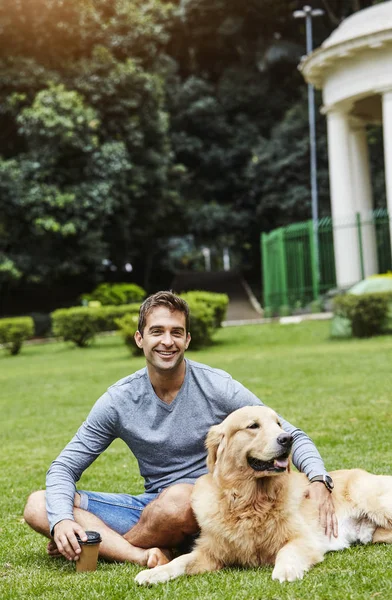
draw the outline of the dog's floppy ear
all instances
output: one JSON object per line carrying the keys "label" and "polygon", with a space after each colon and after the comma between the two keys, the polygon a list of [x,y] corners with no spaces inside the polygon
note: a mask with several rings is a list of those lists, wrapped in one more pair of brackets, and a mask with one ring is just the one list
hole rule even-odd
{"label": "dog's floppy ear", "polygon": [[223,450],[224,438],[224,433],[219,425],[217,426],[212,426],[208,432],[205,445],[208,451],[207,460],[207,464],[208,470],[212,473],[214,470],[215,465],[218,457],[218,453]]}

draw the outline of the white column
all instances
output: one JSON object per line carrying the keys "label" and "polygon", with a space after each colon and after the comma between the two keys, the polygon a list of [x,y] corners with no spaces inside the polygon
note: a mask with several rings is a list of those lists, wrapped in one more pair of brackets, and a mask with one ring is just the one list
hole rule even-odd
{"label": "white column", "polygon": [[351,168],[354,199],[354,208],[355,212],[360,214],[364,275],[366,277],[373,274],[378,273],[378,262],[377,253],[376,234],[373,216],[373,199],[370,172],[370,167],[368,146],[365,123],[361,120],[353,117],[350,121],[350,140]]}
{"label": "white column", "polygon": [[357,231],[355,221],[354,195],[352,185],[350,147],[350,135],[349,118],[346,110],[336,107],[327,111],[329,169],[332,217],[334,226],[334,245],[336,274],[338,287],[344,287],[352,285],[361,278],[360,262]]}
{"label": "white column", "polygon": [[389,216],[389,227],[391,243],[392,246],[392,90],[388,90],[382,94],[383,124],[384,155],[386,189],[387,205]]}

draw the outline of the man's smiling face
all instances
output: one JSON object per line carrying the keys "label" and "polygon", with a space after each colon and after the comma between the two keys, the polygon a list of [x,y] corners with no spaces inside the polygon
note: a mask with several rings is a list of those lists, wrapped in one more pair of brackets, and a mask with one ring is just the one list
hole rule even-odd
{"label": "man's smiling face", "polygon": [[171,311],[167,308],[163,306],[158,306],[150,311],[146,319],[146,323],[142,336],[138,330],[135,335],[135,340],[138,346],[143,349],[148,365],[159,371],[175,370],[183,361],[185,351],[188,347],[190,340],[190,334],[186,332],[185,315],[179,311]]}

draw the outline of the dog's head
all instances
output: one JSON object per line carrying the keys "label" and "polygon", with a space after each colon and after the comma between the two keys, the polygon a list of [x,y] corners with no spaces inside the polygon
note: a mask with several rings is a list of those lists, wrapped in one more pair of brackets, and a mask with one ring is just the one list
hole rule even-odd
{"label": "dog's head", "polygon": [[283,431],[277,414],[271,409],[265,406],[249,406],[237,410],[230,414],[220,425],[214,426],[209,430],[206,441],[206,445],[208,452],[207,465],[211,473],[217,472],[223,476],[241,476],[258,478],[280,474],[289,470],[289,456],[293,440],[291,435]]}

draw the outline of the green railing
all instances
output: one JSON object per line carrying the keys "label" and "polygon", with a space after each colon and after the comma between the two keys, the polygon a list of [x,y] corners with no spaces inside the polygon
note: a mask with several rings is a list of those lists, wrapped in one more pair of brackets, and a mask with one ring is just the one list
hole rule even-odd
{"label": "green railing", "polygon": [[264,307],[272,312],[285,311],[303,307],[316,300],[330,289],[336,287],[336,281],[333,236],[334,231],[346,228],[356,230],[358,241],[358,248],[362,277],[364,277],[363,242],[363,234],[367,227],[371,226],[375,229],[376,237],[379,272],[385,272],[392,269],[391,249],[388,212],[384,209],[379,209],[371,214],[368,219],[361,218],[357,213],[355,221],[351,220],[345,223],[333,223],[331,216],[319,220],[317,229],[318,247],[319,278],[317,272],[317,259],[312,221],[289,225],[261,235],[263,280]]}

